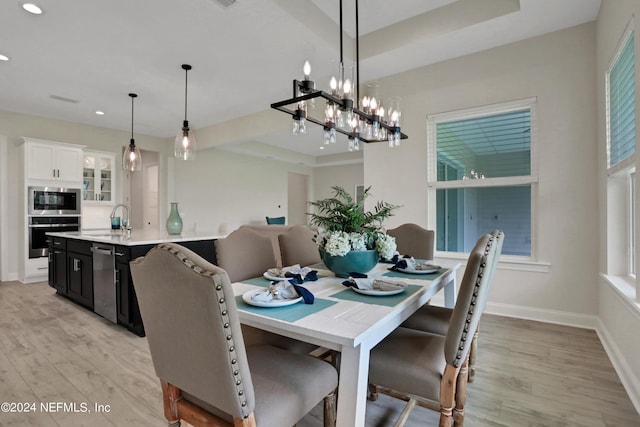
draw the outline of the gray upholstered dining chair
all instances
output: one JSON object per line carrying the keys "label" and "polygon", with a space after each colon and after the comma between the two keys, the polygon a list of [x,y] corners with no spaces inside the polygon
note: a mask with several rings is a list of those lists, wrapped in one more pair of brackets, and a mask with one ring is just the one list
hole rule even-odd
{"label": "gray upholstered dining chair", "polygon": [[267,270],[276,266],[275,256],[272,244],[270,238],[248,228],[239,228],[231,233],[225,238],[215,240],[214,244],[216,253],[217,265],[224,269],[232,282],[238,282],[244,280],[261,276]]}
{"label": "gray upholstered dining chair", "polygon": [[288,266],[298,264],[302,266],[308,266],[322,262],[317,245],[313,240],[315,233],[303,225],[298,225],[293,227],[287,232],[279,235],[278,237],[283,266]]}
{"label": "gray upholstered dining chair", "polygon": [[426,229],[416,224],[410,223],[405,223],[396,228],[387,230],[388,235],[395,237],[398,252],[402,255],[409,255],[418,259],[429,260],[433,260],[434,252],[434,231]]}
{"label": "gray upholstered dining chair", "polygon": [[412,408],[417,404],[440,412],[440,427],[450,427],[454,422],[456,426],[462,427],[464,423],[464,406],[466,402],[466,392],[468,355],[473,335],[479,322],[486,300],[491,278],[490,270],[496,253],[495,237],[488,234],[480,238],[471,252],[466,266],[457,301],[453,310],[449,327],[445,336],[402,327],[396,329],[372,350],[370,357],[369,376],[371,399],[376,400],[378,391],[409,401],[395,426],[403,426]]}
{"label": "gray upholstered dining chair", "polygon": [[131,271],[155,371],[162,383],[164,414],[170,425],[179,426],[181,419],[195,426],[293,426],[324,398],[325,412],[324,426],[334,426],[334,391],[337,385],[337,372],[330,364],[308,356],[291,353],[268,345],[245,346],[232,286],[225,271],[211,264],[186,248],[175,244],[163,244],[157,246],[146,255],[131,262]]}
{"label": "gray upholstered dining chair", "polygon": [[[409,328],[442,335],[446,335],[449,325],[453,309],[444,307],[431,305],[427,304],[422,307],[406,320],[401,326]],[[469,354],[469,368],[468,381],[473,382],[475,377],[477,352],[477,345],[479,333],[479,327],[475,332]],[[495,230],[490,234],[495,237],[496,254],[493,260],[493,264],[489,270],[492,276],[495,272],[502,250],[505,237],[504,232],[500,230]],[[491,276],[489,283],[490,287],[494,281]],[[485,307],[482,307],[483,312]]]}
{"label": "gray upholstered dining chair", "polygon": [[[276,266],[274,251],[271,238],[251,229],[241,227],[222,239],[215,240],[214,244],[216,252],[217,265],[226,271],[231,282],[237,282],[262,276],[267,270]],[[266,343],[291,351],[303,354],[314,351],[317,346],[261,330],[247,325],[243,325],[245,340],[251,344]]]}

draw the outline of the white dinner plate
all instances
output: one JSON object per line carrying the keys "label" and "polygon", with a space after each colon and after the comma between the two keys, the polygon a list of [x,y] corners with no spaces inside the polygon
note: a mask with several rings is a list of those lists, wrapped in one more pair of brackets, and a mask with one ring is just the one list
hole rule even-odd
{"label": "white dinner plate", "polygon": [[269,272],[265,272],[264,274],[263,272],[263,277],[269,280],[274,281],[283,281],[288,280],[291,278],[276,276],[272,276],[274,275],[269,274]]}
{"label": "white dinner plate", "polygon": [[403,288],[394,290],[384,291],[376,289],[361,289],[351,286],[350,289],[357,293],[373,296],[389,296],[398,294],[404,292],[407,288]]}
{"label": "white dinner plate", "polygon": [[433,265],[434,268],[418,270],[410,269],[406,269],[398,268],[397,270],[404,273],[411,274],[429,274],[437,272],[440,268],[441,267]]}
{"label": "white dinner plate", "polygon": [[298,303],[304,298],[300,297],[290,299],[275,299],[271,301],[267,302],[255,301],[252,299],[253,295],[257,293],[261,293],[265,291],[265,289],[259,289],[246,292],[242,295],[243,300],[248,304],[255,306],[262,307],[269,307],[269,308],[286,306]]}

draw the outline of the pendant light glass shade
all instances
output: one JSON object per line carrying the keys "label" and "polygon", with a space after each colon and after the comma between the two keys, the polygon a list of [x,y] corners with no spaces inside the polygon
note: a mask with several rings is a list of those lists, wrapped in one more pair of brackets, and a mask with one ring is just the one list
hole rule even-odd
{"label": "pendant light glass shade", "polygon": [[175,139],[174,148],[174,157],[183,160],[195,160],[196,148],[196,141],[195,132],[190,129],[188,120],[187,119],[187,72],[193,68],[188,64],[183,64],[181,68],[185,70],[185,116],[182,127],[178,132]]}
{"label": "pendant light glass shade", "polygon": [[142,164],[141,153],[138,147],[136,147],[134,138],[133,137],[134,108],[134,99],[138,96],[135,94],[130,92],[129,96],[131,97],[132,107],[131,132],[131,137],[129,145],[124,151],[123,156],[122,162],[124,170],[129,171],[140,171],[142,168]]}

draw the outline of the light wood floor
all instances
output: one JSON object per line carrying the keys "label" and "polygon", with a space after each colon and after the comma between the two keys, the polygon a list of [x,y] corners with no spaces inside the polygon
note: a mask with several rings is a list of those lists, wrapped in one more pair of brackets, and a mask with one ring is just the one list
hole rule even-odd
{"label": "light wood floor", "polygon": [[[160,386],[154,373],[146,341],[57,295],[46,283],[24,285],[17,282],[0,282],[0,402],[36,403],[36,411],[32,413],[0,413],[0,426],[164,426]],[[594,331],[501,317],[485,315],[482,319],[476,379],[468,388],[466,425],[472,427],[499,426],[512,427],[525,426],[640,427],[640,420],[612,367]],[[402,402],[381,395],[377,402],[368,402],[366,426],[371,427],[391,426],[402,408]],[[437,425],[437,415],[422,408],[415,408],[407,427]],[[321,427],[321,409],[317,406],[297,427]],[[58,403],[75,404],[77,411],[44,412],[40,406],[42,401],[54,409]],[[96,413],[95,403],[109,406],[109,412]],[[83,412],[83,403],[90,412]]]}

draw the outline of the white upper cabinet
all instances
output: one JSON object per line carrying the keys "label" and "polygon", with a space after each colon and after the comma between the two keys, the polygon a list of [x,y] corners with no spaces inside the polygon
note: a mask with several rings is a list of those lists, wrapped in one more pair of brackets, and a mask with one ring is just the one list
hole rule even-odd
{"label": "white upper cabinet", "polygon": [[115,165],[115,154],[85,150],[84,154],[82,178],[83,182],[82,187],[82,195],[83,203],[94,204],[113,205],[116,198],[115,192],[116,188],[115,180],[116,176],[114,169]]}
{"label": "white upper cabinet", "polygon": [[56,185],[73,186],[79,186],[82,181],[82,170],[83,152],[81,146],[43,141],[24,138],[26,149],[26,179],[41,182],[48,181]]}

